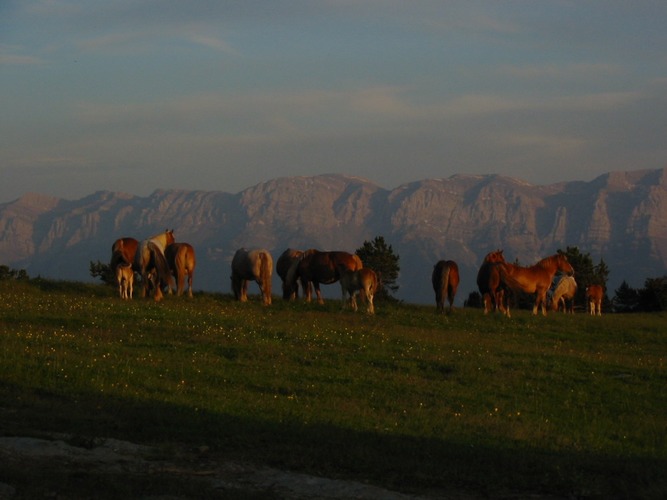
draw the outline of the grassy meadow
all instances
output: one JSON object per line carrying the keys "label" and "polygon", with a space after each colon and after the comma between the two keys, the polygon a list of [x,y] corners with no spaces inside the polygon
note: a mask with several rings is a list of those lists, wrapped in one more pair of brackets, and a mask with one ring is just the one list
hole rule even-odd
{"label": "grassy meadow", "polygon": [[[191,299],[168,296],[160,303],[140,299],[121,301],[111,286],[35,280],[31,282],[0,281],[0,434],[7,436],[44,436],[64,433],[84,440],[106,436],[164,448],[205,446],[218,460],[238,460],[321,476],[365,481],[401,492],[427,496],[520,497],[535,495],[587,498],[663,498],[667,493],[667,317],[662,313],[601,316],[550,314],[547,318],[516,310],[511,319],[473,309],[458,309],[450,316],[435,314],[435,306],[378,304],[375,317],[340,310],[339,300],[324,304],[286,303],[275,297],[273,306],[263,307],[254,294],[250,303],[237,303],[224,294],[197,294]],[[106,496],[133,496],[138,490],[159,494],[165,484],[142,485],[126,482],[104,485]],[[8,471],[0,472],[0,482],[10,480]]]}

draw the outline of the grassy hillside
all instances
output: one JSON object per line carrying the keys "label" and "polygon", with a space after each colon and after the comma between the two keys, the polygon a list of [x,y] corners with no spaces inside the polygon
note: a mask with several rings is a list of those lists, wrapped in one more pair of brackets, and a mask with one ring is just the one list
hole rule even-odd
{"label": "grassy hillside", "polygon": [[[192,299],[169,297],[159,304],[146,300],[121,301],[109,286],[47,281],[0,282],[0,410],[2,435],[50,436],[61,433],[83,440],[110,437],[163,447],[203,447],[211,458],[240,460],[309,474],[366,481],[398,491],[426,495],[464,493],[473,496],[552,495],[572,497],[661,497],[667,494],[667,338],[667,315],[550,315],[543,319],[518,310],[511,319],[460,308],[450,316],[435,315],[434,307],[378,305],[376,317],[341,310],[338,300],[322,305],[276,301],[266,308],[256,300],[241,305],[226,295],[201,294]],[[108,497],[146,492],[158,495],[168,482],[142,483],[138,480],[103,486]],[[20,470],[0,471],[0,482],[22,481]],[[25,481],[25,492],[35,486]]]}

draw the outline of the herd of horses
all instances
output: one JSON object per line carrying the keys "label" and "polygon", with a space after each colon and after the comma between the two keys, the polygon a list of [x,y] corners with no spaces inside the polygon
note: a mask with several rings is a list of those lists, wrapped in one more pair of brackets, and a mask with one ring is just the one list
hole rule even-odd
{"label": "herd of horses", "polygon": [[[546,315],[547,303],[555,311],[573,312],[573,301],[577,288],[573,268],[565,255],[558,253],[543,259],[531,266],[522,266],[506,262],[501,249],[486,254],[477,274],[477,285],[483,301],[484,313],[499,311],[510,318],[511,297],[516,291],[535,295],[533,313]],[[163,288],[171,294],[175,284],[177,296],[184,294],[187,280],[187,294],[192,297],[192,285],[196,262],[195,250],[191,244],[175,241],[173,229],[165,231],[142,241],[129,237],[120,238],[113,243],[110,267],[116,277],[120,298],[132,300],[135,274],[141,277],[142,298],[152,295],[157,302],[163,298]],[[276,271],[282,281],[282,298],[287,301],[298,299],[300,290],[304,300],[311,302],[314,291],[317,303],[324,303],[319,285],[340,282],[342,294],[342,306],[357,311],[357,294],[365,304],[367,313],[374,314],[373,300],[380,282],[380,273],[365,267],[358,255],[342,251],[299,250],[288,248],[276,260]],[[272,300],[272,286],[273,258],[268,250],[239,248],[235,253],[231,263],[231,287],[237,301],[246,302],[249,281],[257,282],[263,305],[270,305]],[[458,264],[451,260],[440,260],[433,267],[432,278],[437,312],[451,311],[460,280]],[[600,315],[604,289],[599,284],[586,287],[586,297],[591,314]]]}

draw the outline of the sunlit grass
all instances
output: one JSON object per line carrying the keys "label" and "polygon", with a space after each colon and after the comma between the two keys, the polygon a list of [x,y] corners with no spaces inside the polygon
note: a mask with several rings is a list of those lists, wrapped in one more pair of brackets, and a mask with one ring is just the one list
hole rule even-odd
{"label": "sunlit grass", "polygon": [[[183,440],[287,467],[362,477],[408,490],[451,486],[453,480],[466,489],[487,494],[494,490],[599,495],[636,488],[653,491],[667,461],[666,315],[552,316],[544,318],[517,311],[512,319],[460,309],[450,316],[434,315],[434,308],[422,306],[379,306],[375,317],[341,310],[337,300],[324,305],[281,302],[265,308],[256,300],[241,305],[225,295],[199,294],[193,299],[168,297],[160,304],[147,300],[122,301],[101,285],[0,283],[0,381],[4,408],[18,405],[16,393],[27,411],[42,404],[54,404],[57,419],[39,415],[9,423],[5,432],[23,432],[28,424],[49,432],[99,433],[151,442]],[[101,414],[97,421],[87,413],[93,407]]]}

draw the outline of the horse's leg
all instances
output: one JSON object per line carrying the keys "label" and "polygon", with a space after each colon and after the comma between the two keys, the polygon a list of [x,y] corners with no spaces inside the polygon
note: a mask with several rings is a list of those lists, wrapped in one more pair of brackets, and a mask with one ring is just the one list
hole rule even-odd
{"label": "horse's leg", "polygon": [[370,288],[366,289],[365,294],[367,302],[367,313],[372,315],[373,313],[374,315],[374,303],[373,305],[374,293],[372,289],[373,288]]}
{"label": "horse's leg", "polygon": [[316,294],[318,304],[323,305],[324,303],[320,289],[320,283],[316,281],[312,283]]}
{"label": "horse's leg", "polygon": [[132,272],[128,281],[129,295],[129,299],[132,299],[133,297],[133,286],[134,276]]}
{"label": "horse's leg", "polygon": [[189,269],[188,272],[188,295],[191,299],[193,296],[192,284],[193,282],[193,269]]}

